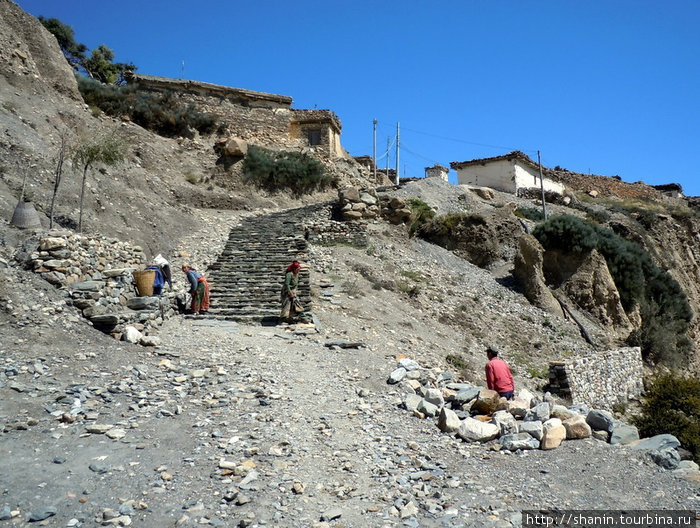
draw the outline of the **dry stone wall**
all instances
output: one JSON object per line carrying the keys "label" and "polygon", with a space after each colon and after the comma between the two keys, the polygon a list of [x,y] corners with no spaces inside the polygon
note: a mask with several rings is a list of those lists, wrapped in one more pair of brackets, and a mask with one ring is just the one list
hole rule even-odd
{"label": "dry stone wall", "polygon": [[570,398],[573,404],[583,404],[611,411],[614,406],[638,398],[643,392],[641,351],[639,347],[624,347],[584,357],[576,357],[563,362],[553,362],[550,366],[550,388],[562,396]]}
{"label": "dry stone wall", "polygon": [[64,290],[68,303],[76,307],[96,327],[118,338],[123,338],[128,327],[146,334],[161,324],[164,319],[174,315],[174,294],[139,298],[134,287],[133,272],[146,266],[147,260],[142,248],[114,239],[86,236],[67,231],[53,230],[39,240],[37,249],[29,255],[29,266],[47,281]]}

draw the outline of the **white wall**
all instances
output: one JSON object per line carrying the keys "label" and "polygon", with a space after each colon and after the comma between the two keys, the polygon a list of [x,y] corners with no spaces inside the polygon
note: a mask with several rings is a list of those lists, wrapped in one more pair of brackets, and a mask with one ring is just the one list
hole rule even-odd
{"label": "white wall", "polygon": [[515,193],[515,174],[513,161],[507,160],[497,160],[484,165],[478,164],[471,165],[457,170],[458,184],[488,187],[501,191]]}
{"label": "white wall", "polygon": [[[487,187],[504,192],[515,193],[517,189],[526,188],[540,189],[539,171],[516,160],[498,160],[484,164],[486,165],[475,164],[457,170],[458,184],[462,184]],[[544,178],[544,190],[564,194],[564,184]]]}
{"label": "white wall", "polygon": [[[527,188],[541,189],[540,183],[539,170],[530,167],[516,162],[515,165],[515,185],[516,189]],[[556,182],[545,177],[544,180],[544,190],[550,192],[554,192],[562,195],[564,191],[564,186],[561,182]]]}

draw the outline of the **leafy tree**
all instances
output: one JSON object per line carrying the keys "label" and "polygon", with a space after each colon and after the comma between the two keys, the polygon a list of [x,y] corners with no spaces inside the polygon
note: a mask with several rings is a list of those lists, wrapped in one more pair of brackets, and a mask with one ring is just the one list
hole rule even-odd
{"label": "leafy tree", "polygon": [[96,79],[105,84],[125,84],[124,75],[127,71],[134,71],[138,68],[131,63],[114,63],[114,52],[103,43],[92,51],[89,57],[85,54],[89,48],[85,45],[75,41],[73,28],[54,18],[45,18],[40,15],[39,19],[46,29],[55,36],[62,51],[67,60],[76,71],[82,71],[90,77]]}
{"label": "leafy tree", "polygon": [[131,63],[113,63],[114,53],[110,48],[102,44],[92,51],[91,56],[83,61],[83,67],[90,77],[96,79],[105,84],[124,84],[124,74],[128,71],[133,71],[137,68]]}
{"label": "leafy tree", "polygon": [[67,60],[76,71],[82,69],[88,47],[81,43],[75,41],[73,28],[67,25],[55,18],[46,18],[40,15],[38,18],[45,28],[55,36],[58,42],[59,46]]}
{"label": "leafy tree", "polygon": [[84,197],[85,186],[86,182],[88,169],[95,164],[114,165],[123,161],[125,157],[124,146],[120,140],[113,136],[102,136],[95,138],[87,138],[82,140],[78,145],[73,153],[72,159],[74,166],[82,167],[83,172],[80,199],[79,219],[78,230],[82,233],[82,224]]}

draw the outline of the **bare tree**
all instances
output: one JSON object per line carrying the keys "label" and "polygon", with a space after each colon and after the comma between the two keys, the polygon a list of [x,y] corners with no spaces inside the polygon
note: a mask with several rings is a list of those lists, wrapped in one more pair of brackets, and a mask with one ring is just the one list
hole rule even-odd
{"label": "bare tree", "polygon": [[60,135],[61,140],[61,144],[58,157],[57,164],[55,171],[55,175],[53,192],[50,209],[50,222],[49,229],[53,228],[55,200],[61,180],[67,140],[65,132]]}

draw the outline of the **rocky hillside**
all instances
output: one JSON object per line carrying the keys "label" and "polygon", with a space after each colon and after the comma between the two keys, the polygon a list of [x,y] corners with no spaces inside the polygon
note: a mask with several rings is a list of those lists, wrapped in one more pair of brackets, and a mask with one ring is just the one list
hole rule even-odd
{"label": "rocky hillside", "polygon": [[[0,525],[30,520],[49,526],[471,526],[520,526],[524,509],[700,509],[697,471],[687,459],[682,470],[664,470],[645,452],[587,437],[533,450],[532,434],[523,445],[439,432],[436,413],[447,401],[444,420],[473,423],[463,390],[474,392],[483,384],[484,347],[495,344],[512,367],[517,387],[534,394],[532,409],[514,409],[512,414],[555,410],[552,399],[540,406],[549,363],[619,345],[620,336],[585,310],[574,307],[595,345],[586,342],[576,322],[533,305],[512,273],[522,236],[536,225],[513,211],[539,207],[537,200],[427,180],[384,191],[386,200],[421,199],[440,214],[459,213],[479,217],[464,233],[477,233],[448,249],[408,234],[407,226],[378,218],[365,224],[366,245],[310,240],[305,261],[317,326],[266,327],[169,314],[135,323],[152,336],[149,347],[118,341],[97,330],[84,315],[101,301],[119,306],[126,286],[104,271],[104,259],[145,262],[161,252],[173,262],[176,292],[185,291],[179,265],[189,262],[206,271],[244,216],[250,224],[260,215],[337,198],[336,191],[299,198],[259,192],[216,164],[215,137],[165,139],[126,121],[109,118],[86,107],[56,43],[43,27],[9,0],[0,0],[0,317],[0,424],[7,471],[0,471]],[[582,184],[571,193],[574,200],[548,204],[551,212],[595,217],[619,234],[642,244],[684,287],[695,313],[700,313],[698,221],[688,203],[651,194],[653,199],[638,203],[636,194],[599,192]],[[54,258],[73,258],[69,245],[80,255],[68,266],[73,276],[108,286],[71,296],[57,273],[44,270],[37,248],[44,235],[61,135],[72,146],[100,134],[116,134],[128,147],[127,161],[117,167],[100,167],[89,174],[83,237],[69,230],[51,233],[59,241]],[[74,226],[78,219],[79,171],[67,165],[57,199],[57,217],[62,228]],[[8,224],[24,184],[41,216],[42,230],[20,230]],[[332,167],[342,183],[368,187],[358,168],[347,160]],[[564,426],[552,421],[561,442]],[[693,321],[692,336],[698,342],[698,322]],[[615,417],[626,422],[625,408]]]}

